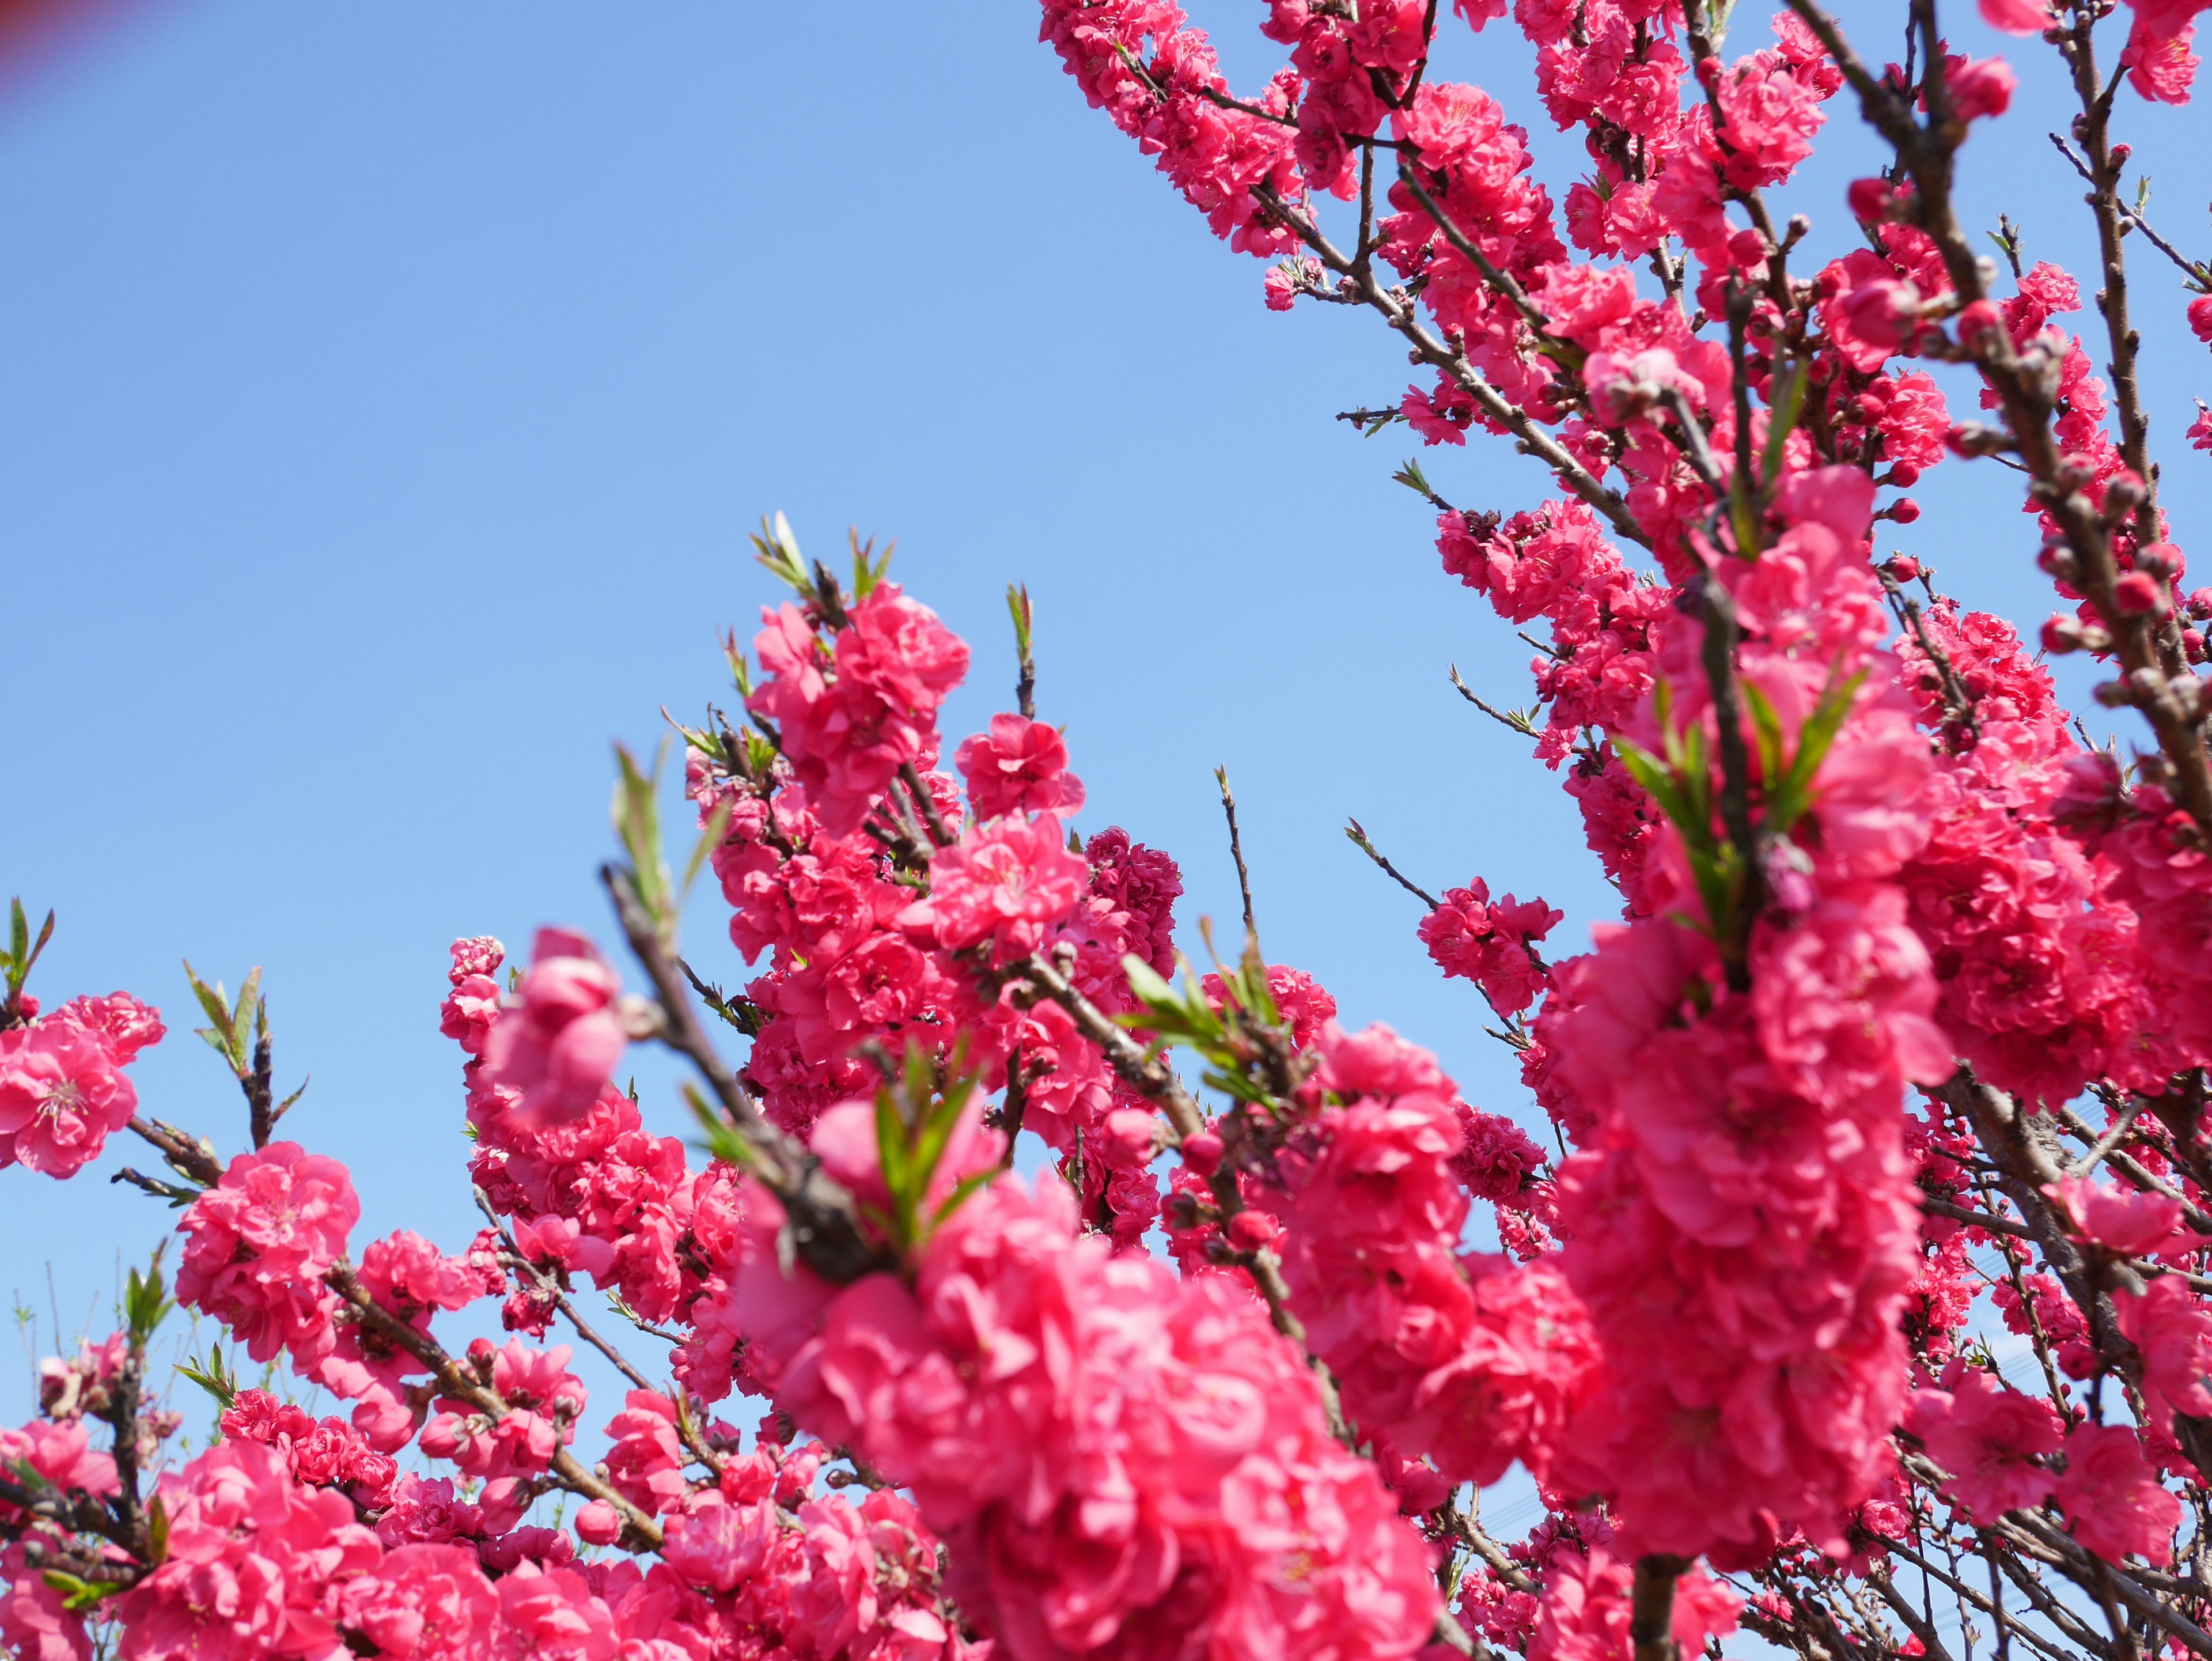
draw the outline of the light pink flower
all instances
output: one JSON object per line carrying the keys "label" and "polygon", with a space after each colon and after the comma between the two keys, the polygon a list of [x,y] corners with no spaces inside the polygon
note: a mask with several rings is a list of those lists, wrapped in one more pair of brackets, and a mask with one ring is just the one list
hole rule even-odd
{"label": "light pink flower", "polygon": [[55,1178],[71,1176],[99,1154],[107,1137],[128,1123],[137,1106],[135,1088],[120,1070],[117,1052],[103,1032],[58,1018],[58,1014],[27,1029],[0,1032],[0,1166],[17,1163]]}

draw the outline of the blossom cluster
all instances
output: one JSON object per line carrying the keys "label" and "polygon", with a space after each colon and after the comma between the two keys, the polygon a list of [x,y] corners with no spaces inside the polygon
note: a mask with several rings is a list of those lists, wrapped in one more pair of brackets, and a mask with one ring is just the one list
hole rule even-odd
{"label": "blossom cluster", "polygon": [[[1096,814],[1066,729],[1038,717],[1027,593],[1013,590],[1020,705],[962,738],[939,730],[971,648],[856,542],[849,586],[770,524],[756,545],[793,596],[726,646],[736,701],[684,732],[684,790],[748,979],[712,987],[676,949],[682,895],[659,847],[654,782],[624,756],[609,891],[638,977],[584,930],[541,928],[522,962],[488,934],[453,941],[437,1025],[462,1056],[457,1111],[485,1226],[464,1243],[362,1232],[362,1200],[343,1164],[276,1131],[264,1013],[193,985],[247,1102],[250,1144],[234,1153],[140,1113],[126,1067],[163,1025],[127,993],[40,1009],[20,906],[0,963],[0,1165],[66,1178],[125,1130],[155,1147],[169,1177],[118,1174],[177,1208],[175,1262],[131,1275],[118,1331],[40,1367],[39,1417],[0,1436],[0,1640],[37,1661],[454,1657],[766,1661],[1437,1661],[1491,1645],[1535,1661],[1708,1652],[1740,1625],[1808,1658],[1947,1657],[1936,1595],[2045,1655],[2212,1654],[2202,1569],[2212,1454],[2212,677],[2201,676],[2212,590],[2191,590],[2152,455],[2121,239],[2170,254],[2195,297],[2167,319],[2212,340],[2212,278],[2122,201],[2118,94],[2185,101],[2196,5],[2131,0],[2112,81],[2092,50],[2111,6],[1980,0],[1987,24],[2055,49],[2084,108],[2067,142],[2103,239],[2102,339],[2068,331],[2084,285],[2002,231],[2008,280],[1966,238],[1948,194],[1956,153],[2008,110],[2016,70],[1952,49],[1923,6],[1908,62],[1871,72],[1814,0],[1724,58],[1711,8],[1625,0],[1269,0],[1261,32],[1287,59],[1250,98],[1168,0],[1041,0],[1043,36],[1079,88],[1237,249],[1273,260],[1263,303],[1373,311],[1417,365],[1415,384],[1354,419],[1443,450],[1505,437],[1554,480],[1533,508],[1460,508],[1410,463],[1443,569],[1532,645],[1533,709],[1498,712],[1569,796],[1620,910],[1577,952],[1562,910],[1478,877],[1432,896],[1352,836],[1423,906],[1417,940],[1516,1063],[1548,1146],[1381,1022],[1354,1027],[1315,976],[1267,959],[1249,891],[1242,954],[1201,974],[1177,950],[1178,864]],[[1964,605],[1905,551],[1931,473],[1995,457],[2026,476],[2020,527],[2061,607],[2038,633]],[[1503,24],[1533,48],[1537,104],[1588,162],[1554,197],[1539,140],[1492,91],[1430,74],[1438,30]],[[1775,210],[1837,110],[1856,106],[1890,159],[1844,192],[1838,245]],[[220,1342],[185,1370],[221,1406],[194,1457],[149,1372],[168,1275]],[[705,1158],[618,1078],[641,1043],[684,1058]],[[2139,718],[2135,755],[2090,742],[2044,657],[2100,664],[2099,705]],[[1477,1496],[1518,1467],[1541,1511],[1521,1539],[1494,1537]],[[655,1342],[641,1366],[601,1329]]]}

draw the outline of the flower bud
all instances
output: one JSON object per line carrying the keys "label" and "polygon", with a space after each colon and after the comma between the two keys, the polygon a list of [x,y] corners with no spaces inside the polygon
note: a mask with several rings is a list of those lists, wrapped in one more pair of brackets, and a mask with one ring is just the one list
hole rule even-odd
{"label": "flower bud", "polygon": [[1972,350],[1985,332],[2003,328],[2002,315],[1992,302],[1978,300],[1961,310],[1957,321],[1958,339],[1960,344]]}
{"label": "flower bud", "polygon": [[1853,216],[1863,223],[1877,222],[1888,218],[1896,188],[1887,180],[1876,177],[1853,179],[1847,192],[1847,201]]}
{"label": "flower bud", "polygon": [[2158,582],[2146,572],[2136,570],[2123,574],[2113,585],[2112,601],[2115,611],[2124,617],[2146,616],[2162,609],[2162,594]]}
{"label": "flower bud", "polygon": [[1230,1241],[1240,1251],[1256,1251],[1271,1244],[1280,1233],[1279,1226],[1272,1215],[1265,1212],[1247,1210],[1239,1213],[1229,1221],[1227,1232]]}
{"label": "flower bud", "polygon": [[1222,1137],[1208,1129],[1184,1138],[1180,1145],[1182,1162],[1197,1175],[1202,1177],[1210,1177],[1219,1166],[1224,1150]]}
{"label": "flower bud", "polygon": [[1909,463],[1898,462],[1888,470],[1887,483],[1899,488],[1909,488],[1917,483],[1921,476],[1921,469]]}
{"label": "flower bud", "polygon": [[2108,508],[2131,509],[2144,499],[2146,490],[2142,478],[2132,470],[2124,468],[2106,482],[2105,502]]}
{"label": "flower bud", "polygon": [[2040,638],[2044,649],[2051,655],[2065,655],[2081,649],[2085,642],[2083,628],[2078,618],[2065,614],[2055,614],[2042,624]]}
{"label": "flower bud", "polygon": [[2126,707],[2135,702],[2135,693],[2124,680],[2114,680],[2098,684],[2093,690],[2093,696],[2097,703],[2105,707],[2116,709]]}
{"label": "flower bud", "polygon": [[1149,1163],[1156,1149],[1158,1122],[1151,1112],[1137,1109],[1120,1109],[1108,1115],[1103,1128],[1103,1156],[1109,1166],[1121,1170],[1136,1170]]}
{"label": "flower bud", "polygon": [[2202,630],[2191,628],[2182,630],[2181,639],[2185,656],[2189,662],[2201,663],[2205,660],[2205,636]]}
{"label": "flower bud", "polygon": [[1901,525],[1914,523],[1920,517],[1921,510],[1916,501],[1909,496],[1903,496],[1890,505],[1881,516]]}
{"label": "flower bud", "polygon": [[2143,546],[2136,551],[2133,557],[2133,569],[2163,582],[2179,574],[2179,551],[2169,543],[2154,543]]}
{"label": "flower bud", "polygon": [[601,1546],[612,1544],[622,1535],[623,1519],[615,1506],[605,1500],[594,1500],[583,1506],[575,1518],[574,1527],[577,1536],[588,1545]]}
{"label": "flower bud", "polygon": [[2062,544],[2047,544],[2039,554],[2037,562],[2039,568],[2048,575],[2062,582],[2073,583],[2079,576],[2079,561],[2070,550]]}
{"label": "flower bud", "polygon": [[2201,587],[2190,593],[2185,602],[2185,609],[2189,616],[2198,620],[2212,619],[2212,587]]}
{"label": "flower bud", "polygon": [[1920,563],[1914,557],[1900,554],[1893,557],[1883,567],[1893,580],[1901,584],[1917,580],[1921,573]]}

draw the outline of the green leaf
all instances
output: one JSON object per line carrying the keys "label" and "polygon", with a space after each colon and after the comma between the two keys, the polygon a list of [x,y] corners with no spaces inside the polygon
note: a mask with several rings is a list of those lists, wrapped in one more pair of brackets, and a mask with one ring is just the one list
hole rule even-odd
{"label": "green leaf", "polygon": [[1133,953],[1125,955],[1122,964],[1131,991],[1139,1001],[1148,1006],[1174,1003],[1174,989],[1152,966],[1146,960]]}
{"label": "green leaf", "polygon": [[754,1147],[708,1102],[696,1085],[686,1080],[678,1089],[705,1134],[700,1145],[710,1157],[743,1171],[757,1170],[759,1158]]}
{"label": "green leaf", "polygon": [[1756,685],[1746,681],[1740,688],[1753,720],[1761,765],[1762,779],[1771,788],[1778,785],[1785,771],[1783,757],[1784,735],[1779,720],[1769,699]]}
{"label": "green leaf", "polygon": [[1434,493],[1417,459],[1408,459],[1392,477],[1393,480],[1406,485],[1425,497],[1433,497]]}
{"label": "green leaf", "polygon": [[128,1272],[125,1301],[125,1318],[134,1348],[143,1349],[171,1307],[167,1297],[165,1282],[161,1269],[161,1251],[156,1250],[149,1269],[143,1275],[134,1265]]}
{"label": "green leaf", "polygon": [[88,1582],[61,1570],[48,1569],[42,1571],[42,1579],[50,1588],[64,1594],[64,1607],[70,1613],[82,1613],[128,1589],[124,1584],[118,1582]]}
{"label": "green leaf", "polygon": [[810,592],[811,583],[807,568],[784,514],[778,512],[763,518],[761,532],[750,537],[760,563],[774,575],[803,595]]}
{"label": "green leaf", "polygon": [[1760,476],[1765,491],[1770,494],[1780,475],[1788,436],[1798,421],[1808,384],[1808,376],[1802,363],[1792,358],[1771,380],[1769,392],[1770,411],[1768,427],[1760,462]]}
{"label": "green leaf", "polygon": [[219,981],[212,989],[200,978],[187,960],[184,960],[184,969],[197,999],[213,1025],[213,1036],[204,1031],[199,1034],[221,1053],[228,1055],[230,1045],[231,1018],[227,991]]}
{"label": "green leaf", "polygon": [[733,804],[726,799],[714,809],[686,864],[681,889],[678,897],[679,904],[696,881],[700,871],[726,836]]}
{"label": "green leaf", "polygon": [[156,1567],[165,1561],[168,1553],[170,1523],[164,1502],[158,1494],[151,1499],[149,1509],[149,1532],[151,1561]]}
{"label": "green leaf", "polygon": [[228,1371],[220,1348],[211,1348],[207,1360],[204,1364],[190,1358],[176,1366],[179,1373],[206,1391],[216,1400],[221,1410],[228,1411],[234,1402],[237,1390],[236,1378]]}
{"label": "green leaf", "polygon": [[1770,788],[1766,807],[1766,829],[1774,835],[1784,834],[1810,807],[1816,774],[1848,716],[1867,672],[1863,669],[1844,679],[1832,678],[1800,732],[1798,749],[1778,787]]}
{"label": "green leaf", "polygon": [[658,782],[668,750],[665,737],[650,772],[641,769],[629,750],[619,743],[616,746],[618,776],[611,812],[613,825],[629,858],[629,873],[635,893],[665,939],[672,939],[675,927],[671,878],[663,852],[659,824]]}

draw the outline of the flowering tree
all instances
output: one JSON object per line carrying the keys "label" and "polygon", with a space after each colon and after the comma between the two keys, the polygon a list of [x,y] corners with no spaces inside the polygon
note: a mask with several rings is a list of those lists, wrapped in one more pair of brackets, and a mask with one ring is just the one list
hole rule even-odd
{"label": "flowering tree", "polygon": [[[1012,593],[1018,704],[942,757],[936,715],[969,652],[859,545],[842,580],[771,523],[758,550],[793,594],[730,660],[738,701],[683,736],[701,835],[681,879],[665,863],[653,779],[623,757],[608,894],[641,990],[583,934],[545,928],[520,966],[489,938],[456,941],[442,1029],[459,1048],[483,1231],[453,1254],[409,1231],[360,1244],[348,1171],[286,1139],[260,992],[192,987],[248,1108],[237,1151],[141,1112],[125,1069],[163,1023],[129,994],[42,1006],[25,986],[44,941],[15,907],[0,1013],[0,1163],[66,1179],[127,1129],[167,1168],[117,1175],[180,1208],[177,1260],[132,1276],[120,1331],[45,1365],[40,1418],[0,1435],[0,1635],[27,1658],[590,1657],[1383,1658],[1511,1651],[1538,1661],[1668,1661],[1742,1628],[1818,1661],[1954,1653],[2212,1657],[2211,785],[2201,618],[2160,510],[2124,256],[2130,239],[2182,268],[2194,332],[2212,339],[2212,279],[2127,205],[2124,99],[2187,100],[2194,6],[2136,0],[2122,22],[2107,0],[1981,0],[2080,100],[2070,143],[2103,250],[2094,347],[2051,321],[2081,309],[2073,276],[1979,257],[1952,206],[1958,150],[2008,105],[2014,70],[1948,52],[1932,0],[1910,0],[1908,61],[1872,71],[1815,0],[1790,0],[1765,44],[1729,60],[1710,0],[1516,0],[1549,118],[1584,135],[1592,168],[1557,210],[1491,94],[1427,78],[1437,29],[1498,23],[1502,1],[1273,0],[1263,30],[1291,62],[1249,98],[1164,0],[1044,0],[1044,34],[1079,82],[1237,249],[1275,259],[1266,300],[1373,311],[1425,371],[1398,407],[1353,414],[1441,443],[1508,437],[1556,475],[1559,498],[1508,515],[1432,502],[1443,565],[1516,625],[1544,622],[1534,715],[1506,716],[1572,796],[1623,912],[1577,957],[1548,944],[1561,914],[1473,880],[1425,902],[1420,938],[1440,970],[1479,988],[1561,1151],[1466,1103],[1431,1056],[1381,1025],[1347,1033],[1312,977],[1265,959],[1248,897],[1241,950],[1202,977],[1174,953],[1175,862],[1115,829],[1068,830],[1088,805],[1059,731],[1036,719],[1027,596]],[[1960,607],[1872,530],[1917,517],[1907,489],[1949,458],[2013,467],[2060,598],[2041,645],[2110,665],[2097,700],[2141,721],[2133,757],[2087,745],[2011,624]],[[1872,125],[1891,160],[1848,192],[1849,246],[1811,269],[1811,223],[1768,210],[1840,96]],[[219,1434],[188,1459],[148,1387],[148,1345],[173,1293],[228,1335],[190,1374],[219,1401]],[[685,1057],[704,1159],[650,1131],[611,1077],[639,1043]],[[691,973],[675,930],[689,879],[711,867],[756,979],[733,995]],[[1525,1540],[1487,1532],[1480,1494],[1521,1465],[1547,1509]],[[240,1351],[350,1404],[327,1418],[238,1380]],[[568,1368],[585,1344],[632,1386],[611,1417]],[[453,1345],[437,1320],[492,1300],[511,1339]],[[1986,421],[1954,423],[1927,362],[1974,377]],[[2024,1384],[1996,1365],[2000,1324],[2034,1361]],[[1051,1157],[1033,1181],[1012,1169],[1025,1137]]]}

